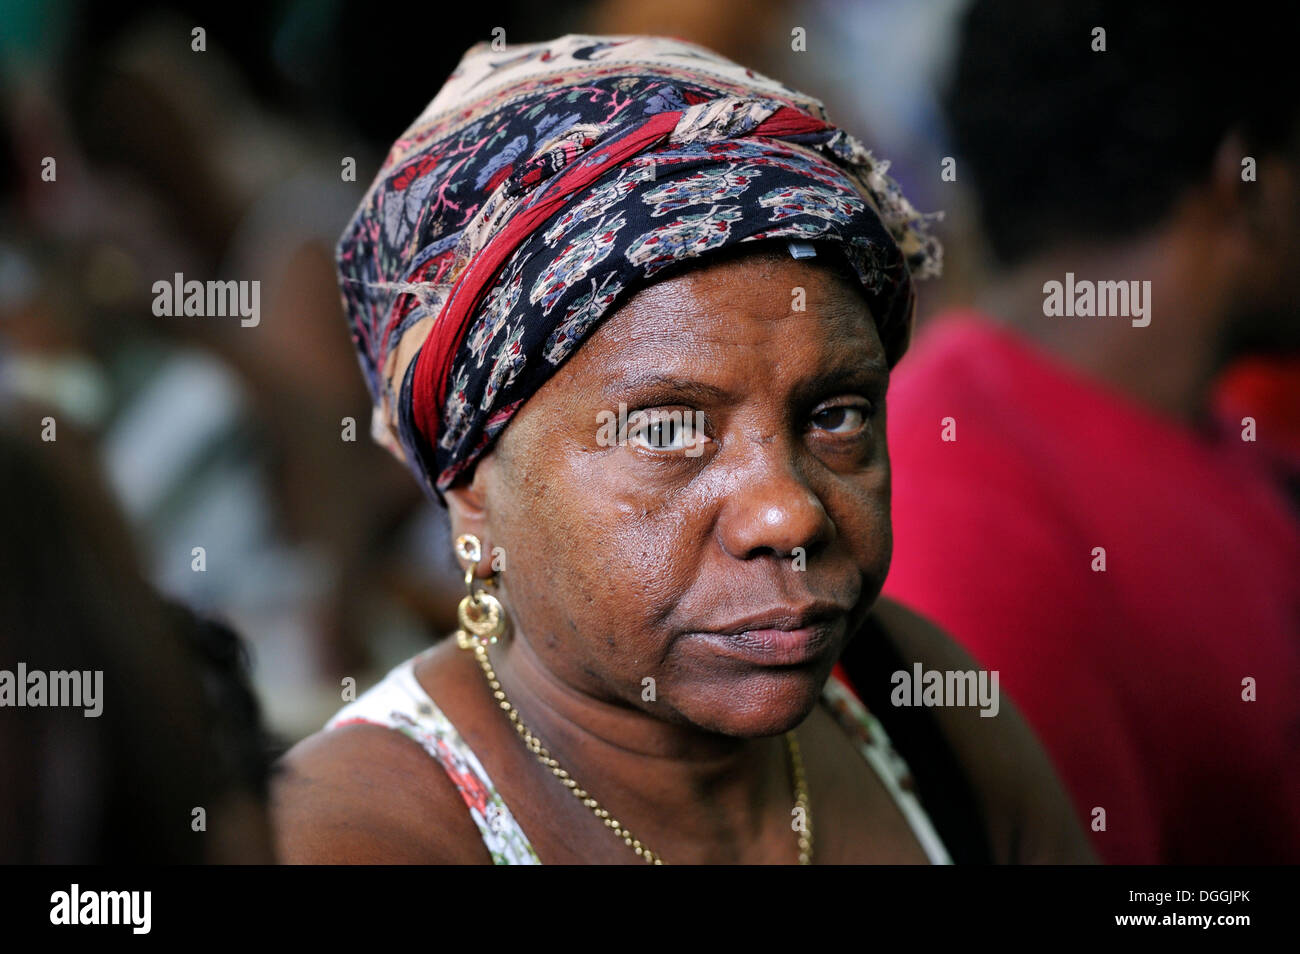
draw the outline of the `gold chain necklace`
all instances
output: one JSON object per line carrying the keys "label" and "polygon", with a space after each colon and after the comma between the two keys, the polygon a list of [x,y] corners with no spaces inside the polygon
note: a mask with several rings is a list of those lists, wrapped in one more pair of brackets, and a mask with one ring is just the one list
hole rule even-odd
{"label": "gold chain necklace", "polygon": [[[648,864],[662,865],[666,863],[625,828],[564,770],[535,735],[523,723],[517,710],[508,699],[491,665],[485,645],[459,629],[456,636],[458,647],[474,652],[497,702],[506,713],[526,746],[597,818]],[[812,847],[812,823],[805,775],[796,733],[792,730],[785,734],[791,767],[792,783],[796,797],[796,808],[801,816],[802,828],[796,830],[800,865],[811,865]]]}

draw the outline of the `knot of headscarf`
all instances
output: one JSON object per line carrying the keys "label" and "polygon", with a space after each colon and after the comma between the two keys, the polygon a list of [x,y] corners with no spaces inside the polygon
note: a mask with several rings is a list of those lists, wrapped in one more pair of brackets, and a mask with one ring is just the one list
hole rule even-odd
{"label": "knot of headscarf", "polygon": [[406,462],[438,497],[470,470],[522,405],[620,302],[682,263],[741,242],[771,239],[831,244],[845,256],[860,280],[891,365],[906,348],[915,298],[911,279],[938,273],[941,247],[877,160],[858,142],[826,120],[821,103],[692,44],[660,38],[567,36],[553,42],[492,50],[484,43],[470,50],[429,107],[395,144],[336,248],[344,305],[374,403],[373,436]]}

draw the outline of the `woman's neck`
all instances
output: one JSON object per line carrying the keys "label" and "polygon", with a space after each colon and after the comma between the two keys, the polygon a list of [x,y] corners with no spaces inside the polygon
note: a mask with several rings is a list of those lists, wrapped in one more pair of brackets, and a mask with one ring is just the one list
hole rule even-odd
{"label": "woman's neck", "polygon": [[517,708],[521,720],[544,744],[563,769],[601,801],[619,805],[624,822],[635,831],[631,818],[670,818],[673,832],[684,845],[714,846],[725,853],[729,844],[750,845],[761,830],[771,825],[773,803],[780,803],[784,829],[789,829],[787,803],[793,796],[783,740],[779,737],[744,739],[703,731],[672,711],[661,698],[666,714],[660,717],[617,699],[603,698],[578,688],[550,669],[536,654],[528,640],[517,633],[506,644],[493,647],[489,657],[508,700]]}
{"label": "woman's neck", "polygon": [[[1059,359],[1150,408],[1187,422],[1200,416],[1212,378],[1221,363],[1222,298],[1225,292],[1210,273],[1194,267],[1199,258],[1162,234],[1110,247],[1081,246],[1047,253],[994,281],[976,304]],[[1097,288],[1099,282],[1123,282],[1143,294],[1141,319],[1124,316],[1075,316],[1074,301],[1065,302],[1073,288]],[[1044,288],[1049,281],[1059,283],[1066,316],[1048,314],[1049,296]]]}

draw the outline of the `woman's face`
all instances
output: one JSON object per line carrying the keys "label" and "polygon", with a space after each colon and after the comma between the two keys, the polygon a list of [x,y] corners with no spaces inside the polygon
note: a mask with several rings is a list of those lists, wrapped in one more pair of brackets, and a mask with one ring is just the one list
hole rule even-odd
{"label": "woman's face", "polygon": [[[647,287],[611,316],[518,412],[491,453],[479,463],[470,488],[450,491],[456,532],[474,532],[506,553],[500,592],[515,629],[556,678],[587,695],[636,707],[657,717],[735,736],[770,735],[795,726],[811,711],[829,671],[880,591],[891,558],[890,475],[885,435],[886,359],[873,322],[860,292],[823,266],[768,254],[714,264]],[[703,435],[684,434],[670,425],[636,431],[637,411],[702,427]],[[631,431],[619,441],[620,402]]]}

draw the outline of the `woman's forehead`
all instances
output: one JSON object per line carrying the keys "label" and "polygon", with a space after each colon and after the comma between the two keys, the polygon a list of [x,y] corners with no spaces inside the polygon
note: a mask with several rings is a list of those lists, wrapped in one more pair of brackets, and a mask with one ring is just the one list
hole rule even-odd
{"label": "woman's forehead", "polygon": [[884,350],[864,297],[829,268],[762,253],[714,264],[648,286],[615,311],[574,356],[569,378],[619,387],[648,384],[662,371],[721,381],[735,375],[747,376],[762,368],[774,374],[778,366],[791,373],[804,373],[808,368],[848,362],[867,365],[888,373]]}
{"label": "woman's forehead", "polygon": [[874,326],[869,306],[860,288],[820,261],[799,261],[772,251],[765,250],[728,260],[708,263],[644,287],[614,312],[592,336],[618,339],[632,332],[634,325],[644,332],[660,329],[676,337],[725,330],[730,326],[746,326],[746,335],[770,325],[771,334],[785,334],[797,329],[815,335],[825,330],[828,324]]}

